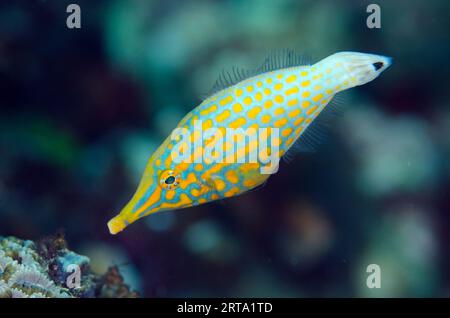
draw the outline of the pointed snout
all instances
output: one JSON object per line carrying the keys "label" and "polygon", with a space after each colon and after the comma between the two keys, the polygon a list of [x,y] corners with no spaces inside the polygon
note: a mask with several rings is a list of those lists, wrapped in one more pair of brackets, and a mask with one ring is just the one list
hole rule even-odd
{"label": "pointed snout", "polygon": [[127,225],[127,224],[120,214],[119,214],[108,222],[107,224],[109,231],[112,235],[114,235],[124,230]]}
{"label": "pointed snout", "polygon": [[138,189],[134,196],[120,212],[119,214],[108,222],[108,227],[111,234],[116,234],[124,229],[129,225],[141,218],[152,213],[154,213],[160,210],[160,206],[162,195],[161,187],[155,186],[148,188],[143,184]]}
{"label": "pointed snout", "polygon": [[346,88],[363,85],[375,79],[386,69],[392,64],[392,58],[382,55],[354,52],[339,52],[334,55],[333,59],[340,62],[343,66],[345,75],[342,79],[344,83],[348,79],[350,84]]}

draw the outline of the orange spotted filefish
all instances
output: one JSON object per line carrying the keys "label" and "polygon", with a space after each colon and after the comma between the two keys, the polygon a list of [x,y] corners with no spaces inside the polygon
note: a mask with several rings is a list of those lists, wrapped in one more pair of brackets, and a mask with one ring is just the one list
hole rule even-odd
{"label": "orange spotted filefish", "polygon": [[[143,217],[156,212],[184,208],[242,194],[264,183],[271,174],[261,172],[262,155],[255,161],[236,160],[238,156],[232,152],[234,160],[219,161],[209,160],[199,160],[211,139],[205,139],[195,147],[195,142],[201,139],[201,134],[194,129],[197,121],[203,131],[214,127],[222,134],[226,134],[227,128],[240,129],[254,129],[267,128],[266,133],[267,138],[272,133],[270,146],[277,146],[276,157],[288,156],[296,149],[300,149],[311,143],[313,133],[321,119],[332,108],[330,102],[335,95],[344,90],[367,83],[373,80],[391,64],[391,59],[384,56],[354,52],[339,52],[311,65],[303,64],[300,57],[288,51],[269,56],[260,68],[250,73],[234,69],[221,75],[215,85],[213,93],[183,118],[177,127],[186,129],[191,132],[190,139],[193,143],[184,146],[191,149],[189,160],[179,161],[173,153],[180,141],[170,135],[150,157],[137,190],[132,198],[119,214],[108,222],[109,232],[115,234],[121,231],[130,224]],[[258,146],[251,142],[243,144],[242,155],[258,150]],[[219,145],[225,151],[236,146],[228,141]],[[264,155],[270,155],[270,147]]]}

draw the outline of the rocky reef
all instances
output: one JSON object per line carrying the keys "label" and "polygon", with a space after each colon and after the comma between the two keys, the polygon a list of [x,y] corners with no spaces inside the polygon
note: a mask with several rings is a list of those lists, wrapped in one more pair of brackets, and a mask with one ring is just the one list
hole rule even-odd
{"label": "rocky reef", "polygon": [[0,237],[0,298],[67,298],[114,297],[138,297],[137,293],[132,291],[124,282],[117,267],[110,267],[104,275],[97,275],[92,272],[89,265],[89,258],[78,254],[68,249],[67,244],[62,233],[36,242],[28,240],[23,240],[13,237]]}

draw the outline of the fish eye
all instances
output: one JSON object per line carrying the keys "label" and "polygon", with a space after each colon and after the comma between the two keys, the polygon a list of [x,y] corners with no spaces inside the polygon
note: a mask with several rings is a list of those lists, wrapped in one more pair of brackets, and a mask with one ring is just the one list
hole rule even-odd
{"label": "fish eye", "polygon": [[175,177],[173,176],[168,176],[170,177],[166,178],[164,182],[166,183],[164,184],[173,184],[175,180]]}
{"label": "fish eye", "polygon": [[174,189],[178,187],[179,183],[179,175],[175,174],[175,172],[171,170],[167,170],[161,173],[159,182],[161,187],[168,190]]}
{"label": "fish eye", "polygon": [[384,63],[382,62],[376,62],[371,65],[375,68],[375,71],[377,71],[383,67],[384,65]]}

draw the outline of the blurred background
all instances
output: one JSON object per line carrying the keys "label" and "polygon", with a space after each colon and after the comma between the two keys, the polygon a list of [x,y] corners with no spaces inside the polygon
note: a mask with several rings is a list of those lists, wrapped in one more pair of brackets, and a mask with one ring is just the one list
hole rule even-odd
{"label": "blurred background", "polygon": [[[109,265],[118,265],[127,282],[145,297],[244,296],[311,297],[450,296],[450,169],[449,22],[450,1],[310,1],[288,0],[266,1],[119,0],[101,1],[24,0],[0,2],[0,234],[35,240],[63,229],[72,250],[90,256],[93,269],[102,273]],[[132,197],[149,156],[188,111],[201,102],[223,69],[258,67],[271,50],[287,48],[311,55],[314,62],[343,49],[393,56],[393,65],[375,81],[347,92],[344,115],[336,119],[327,139],[315,153],[298,155],[291,163],[283,163],[278,173],[261,189],[225,201],[179,211],[156,214],[139,221],[117,236],[110,236],[105,223]],[[66,28],[66,6],[73,2],[81,6],[81,29]],[[368,264],[379,264],[382,274],[382,289],[368,289],[366,283]],[[367,5],[374,2],[381,6],[381,29],[367,29]]]}

